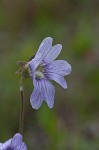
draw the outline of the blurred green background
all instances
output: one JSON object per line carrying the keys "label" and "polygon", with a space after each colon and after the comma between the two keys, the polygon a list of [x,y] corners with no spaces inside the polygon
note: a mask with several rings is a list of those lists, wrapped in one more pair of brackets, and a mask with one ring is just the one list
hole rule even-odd
{"label": "blurred green background", "polygon": [[14,73],[19,69],[15,62],[19,60],[23,61],[27,61],[33,54],[35,54],[42,40],[46,37],[51,36],[54,40],[53,44],[61,43],[63,45],[63,49],[58,59],[63,59],[68,61],[72,66],[72,74],[66,77],[68,85],[68,89],[66,90],[62,89],[59,85],[53,82],[56,88],[55,104],[54,108],[50,110],[44,102],[42,106],[39,110],[33,110],[29,102],[29,98],[33,89],[32,80],[28,79],[24,82],[25,98],[25,110],[24,133],[24,139],[27,145],[29,150],[99,150],[99,0],[49,0],[51,1],[43,0],[0,0],[0,141],[2,142],[8,139],[14,135],[18,131],[19,123],[20,100],[19,83],[20,77]]}

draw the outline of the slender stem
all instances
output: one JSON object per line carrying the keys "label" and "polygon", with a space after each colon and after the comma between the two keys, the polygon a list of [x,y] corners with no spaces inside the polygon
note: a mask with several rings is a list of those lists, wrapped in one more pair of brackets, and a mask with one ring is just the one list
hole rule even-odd
{"label": "slender stem", "polygon": [[20,89],[21,101],[20,114],[19,128],[19,133],[23,134],[23,130],[24,120],[24,96],[23,83],[22,85],[23,78],[21,78],[20,83]]}

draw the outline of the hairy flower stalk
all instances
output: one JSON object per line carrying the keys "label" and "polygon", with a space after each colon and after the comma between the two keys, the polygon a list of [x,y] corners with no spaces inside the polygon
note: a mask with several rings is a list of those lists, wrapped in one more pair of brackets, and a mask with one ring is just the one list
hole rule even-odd
{"label": "hairy flower stalk", "polygon": [[42,42],[34,58],[27,63],[27,65],[29,69],[30,76],[31,76],[33,81],[34,89],[32,93],[30,98],[30,102],[33,108],[36,109],[40,108],[41,105],[44,100],[47,104],[49,108],[53,108],[54,103],[55,89],[55,88],[50,81],[51,80],[53,80],[60,84],[65,90],[67,88],[67,84],[64,78],[64,76],[69,75],[71,71],[71,66],[67,61],[61,60],[55,60],[60,53],[62,48],[62,45],[60,44],[58,44],[54,46],[52,46],[52,41],[54,40],[50,37],[46,37]]}
{"label": "hairy flower stalk", "polygon": [[0,150],[27,150],[26,144],[22,141],[22,135],[18,133],[16,134],[15,134],[13,138],[10,139],[3,143],[0,143]]}
{"label": "hairy flower stalk", "polygon": [[20,82],[20,89],[21,101],[20,114],[19,128],[19,133],[23,134],[23,130],[24,120],[24,95],[23,82],[22,84],[23,80],[23,77],[21,77]]}
{"label": "hairy flower stalk", "polygon": [[23,62],[19,61],[17,63],[20,67],[20,69],[15,73],[20,74],[21,74],[20,85],[19,84],[20,88],[21,102],[20,113],[19,126],[19,133],[23,134],[24,119],[24,101],[25,103],[24,97],[24,93],[23,82],[24,78],[25,78],[29,77],[29,73],[27,65],[27,62]]}

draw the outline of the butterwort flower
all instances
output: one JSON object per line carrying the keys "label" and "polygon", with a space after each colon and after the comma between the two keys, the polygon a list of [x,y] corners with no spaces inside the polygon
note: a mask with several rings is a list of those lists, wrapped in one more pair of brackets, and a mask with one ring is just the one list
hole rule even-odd
{"label": "butterwort flower", "polygon": [[10,139],[3,143],[0,143],[0,150],[27,150],[26,144],[22,141],[22,135],[18,133],[16,134],[15,134],[13,138]]}
{"label": "butterwort flower", "polygon": [[63,60],[55,60],[60,53],[62,49],[62,45],[61,44],[57,44],[54,46],[52,46],[52,41],[54,40],[50,37],[48,37],[44,39],[40,45],[38,50],[35,56],[32,60],[28,62],[29,71],[33,81],[34,89],[32,93],[30,98],[30,102],[33,108],[35,109],[39,109],[43,101],[45,101],[50,109],[51,108],[52,108],[54,104],[55,88],[50,81],[51,80],[53,80],[60,84],[65,90],[67,88],[67,84],[64,78],[64,76],[69,75],[71,71],[71,66],[67,61]]}

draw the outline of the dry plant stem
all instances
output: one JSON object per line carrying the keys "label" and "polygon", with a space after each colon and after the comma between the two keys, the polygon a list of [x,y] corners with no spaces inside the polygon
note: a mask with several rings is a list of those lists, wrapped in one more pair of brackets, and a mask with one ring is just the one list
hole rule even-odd
{"label": "dry plant stem", "polygon": [[23,83],[22,85],[23,78],[21,78],[20,83],[20,89],[21,101],[20,114],[19,128],[19,133],[22,134],[23,134],[23,130],[24,120],[24,96]]}

